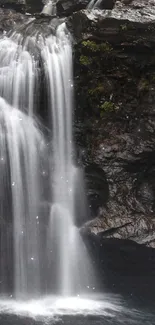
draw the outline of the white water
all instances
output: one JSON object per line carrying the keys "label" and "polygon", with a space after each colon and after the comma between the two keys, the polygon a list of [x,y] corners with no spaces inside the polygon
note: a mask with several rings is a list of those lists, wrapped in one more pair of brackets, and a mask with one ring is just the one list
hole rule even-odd
{"label": "white water", "polygon": [[0,40],[0,96],[7,100],[9,104],[13,105],[15,107],[21,109],[19,110],[27,111],[29,115],[32,115],[34,110],[35,104],[35,93],[37,90],[37,82],[38,61],[34,59],[34,56],[29,53],[28,49],[33,42],[34,42],[33,38],[28,37],[25,39],[19,34],[14,33],[10,38],[5,37]]}
{"label": "white water", "polygon": [[45,0],[43,1],[45,4],[41,13],[47,15],[56,15],[56,4],[57,0]]}
{"label": "white water", "polygon": [[[45,64],[46,76],[48,86],[49,98],[49,102],[51,117],[53,140],[53,171],[52,184],[53,202],[50,215],[48,245],[51,243],[54,237],[58,237],[57,247],[58,261],[57,274],[58,292],[65,295],[84,290],[90,285],[92,280],[91,276],[92,270],[92,266],[89,260],[87,252],[78,230],[75,226],[75,200],[79,198],[75,197],[78,170],[74,165],[72,156],[73,152],[72,125],[73,101],[72,55],[72,50],[69,37],[63,23],[58,29],[56,36],[51,36],[45,40],[45,45],[42,51],[42,56]],[[79,182],[79,187],[83,184]]]}
{"label": "white water", "polygon": [[[45,38],[41,35],[34,34],[25,38],[20,34],[13,33],[10,38],[5,36],[0,41],[0,148],[2,164],[0,182],[0,194],[10,206],[9,212],[5,216],[5,204],[1,204],[3,213],[2,218],[7,229],[13,224],[13,237],[7,233],[6,239],[2,234],[1,257],[1,269],[2,283],[11,281],[7,273],[10,256],[13,261],[13,294],[18,298],[38,297],[45,292],[55,292],[61,295],[71,295],[95,289],[93,277],[93,268],[88,256],[86,248],[75,224],[75,206],[80,198],[79,205],[84,206],[84,197],[78,196],[77,193],[84,193],[82,176],[79,169],[75,166],[72,158],[74,149],[72,134],[73,92],[72,67],[72,50],[69,36],[64,23],[57,30],[56,35]],[[40,82],[38,78],[40,74],[38,57],[40,58],[46,77],[46,85],[48,92],[49,127],[51,131],[52,144],[47,157],[45,150],[44,139],[35,122],[34,118],[37,107],[36,102],[36,91],[40,89]],[[49,215],[42,214],[40,207],[44,200],[42,169],[43,159],[49,167],[50,187],[47,183],[51,208]],[[5,192],[6,187],[11,197],[6,197]]]}
{"label": "white water", "polygon": [[91,0],[88,5],[87,8],[87,9],[91,10],[90,9],[92,10],[93,9],[99,9],[100,7],[101,2],[102,4],[102,0]]}
{"label": "white water", "polygon": [[[1,162],[9,169],[10,173],[9,186],[11,186],[12,198],[13,229],[14,235],[14,292],[16,296],[21,296],[26,293],[40,294],[39,256],[39,240],[36,217],[39,212],[39,203],[41,198],[40,187],[39,162],[41,155],[42,136],[37,129],[33,120],[18,110],[6,103],[4,99],[0,98],[0,142]],[[4,184],[1,182],[0,187],[5,189]]]}
{"label": "white water", "polygon": [[5,296],[0,302],[0,314],[2,313],[19,315],[20,316],[31,317],[37,320],[47,318],[51,319],[59,317],[59,316],[68,315],[72,316],[77,315],[94,315],[98,316],[98,315],[115,317],[115,313],[124,311],[125,309],[119,296],[109,296],[104,295],[92,296],[90,294],[89,298],[84,296],[78,297],[74,296],[70,297],[54,296],[50,296],[42,297],[42,299],[30,300],[23,302],[18,302],[11,299],[6,301]]}

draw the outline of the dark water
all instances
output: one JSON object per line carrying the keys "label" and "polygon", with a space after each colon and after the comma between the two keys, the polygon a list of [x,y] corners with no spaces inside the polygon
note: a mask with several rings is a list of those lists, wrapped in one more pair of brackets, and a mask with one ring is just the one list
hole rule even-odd
{"label": "dark water", "polygon": [[30,303],[22,303],[16,304],[10,302],[3,304],[0,303],[0,325],[51,325],[55,324],[60,325],[121,325],[155,325],[155,311],[153,305],[145,306],[140,303],[131,300],[127,301],[125,297],[116,295],[107,295],[91,297],[91,299],[84,298],[79,304],[78,298],[71,298],[65,302],[61,299],[61,303],[55,303],[58,301],[58,297],[46,298],[38,302],[34,301]]}

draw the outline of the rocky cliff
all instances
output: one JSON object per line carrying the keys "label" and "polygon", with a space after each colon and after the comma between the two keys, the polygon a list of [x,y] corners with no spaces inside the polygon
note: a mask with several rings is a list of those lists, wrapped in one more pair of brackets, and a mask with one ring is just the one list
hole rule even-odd
{"label": "rocky cliff", "polygon": [[155,243],[155,122],[155,15],[155,1],[140,1],[117,1],[111,10],[96,10],[92,11],[84,10],[74,13],[68,20],[68,26],[74,36],[75,87],[76,101],[76,137],[79,144],[82,157],[86,170],[88,189],[88,198],[92,217],[97,217],[85,225],[83,231],[99,233],[105,238],[131,239],[139,243],[154,247]]}

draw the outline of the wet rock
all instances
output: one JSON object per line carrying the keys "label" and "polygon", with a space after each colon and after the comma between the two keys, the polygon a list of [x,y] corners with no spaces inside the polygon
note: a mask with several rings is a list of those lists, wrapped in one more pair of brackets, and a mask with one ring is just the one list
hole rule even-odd
{"label": "wet rock", "polygon": [[40,13],[42,11],[43,7],[43,5],[44,5],[42,0],[26,0],[27,8],[27,12],[32,13]]}
{"label": "wet rock", "polygon": [[24,0],[0,0],[0,7],[4,8],[15,9],[17,11],[24,12],[26,8],[26,1]]}
{"label": "wet rock", "polygon": [[89,0],[72,0],[74,1],[66,0],[58,0],[56,5],[57,7],[57,14],[61,16],[62,15],[69,15],[76,11],[86,8],[89,3]]}
{"label": "wet rock", "polygon": [[86,166],[85,170],[86,184],[87,192],[87,196],[89,204],[90,212],[91,210],[91,215],[93,216],[98,213],[98,212],[99,207],[103,204],[105,205],[105,207],[109,197],[109,192],[108,183],[106,177],[106,175],[102,169],[98,166],[94,164]]}
{"label": "wet rock", "polygon": [[[71,17],[68,18],[68,26],[73,33],[77,41],[82,39],[86,39],[92,37],[101,40],[112,41],[116,43],[121,40],[133,41],[137,37],[137,42],[144,42],[147,44],[152,41],[154,42],[155,7],[155,3],[152,1],[141,0],[143,1],[133,1],[128,5],[121,1],[116,1],[115,5],[112,10],[85,10],[78,12],[74,13]],[[142,33],[144,36],[144,41],[141,37]],[[135,33],[138,32],[139,36]]]}
{"label": "wet rock", "polygon": [[14,28],[23,24],[27,21],[28,18],[24,15],[13,10],[5,9],[1,9],[0,7],[0,33],[3,33],[5,31],[9,31]]}
{"label": "wet rock", "polygon": [[93,0],[95,1],[87,0],[72,0],[74,1],[68,0],[58,0],[57,3],[57,14],[61,16],[62,15],[70,15],[74,12],[76,12],[82,9],[83,9],[95,6],[95,5],[101,9],[109,9],[109,10],[113,8],[116,1],[117,0],[98,0],[100,1]]}

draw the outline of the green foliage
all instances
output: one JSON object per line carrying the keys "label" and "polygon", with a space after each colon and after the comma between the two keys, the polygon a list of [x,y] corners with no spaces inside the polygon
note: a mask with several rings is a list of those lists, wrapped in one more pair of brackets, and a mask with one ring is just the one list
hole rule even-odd
{"label": "green foliage", "polygon": [[79,60],[81,64],[85,66],[89,66],[92,62],[92,59],[90,57],[83,55],[81,55]]}
{"label": "green foliage", "polygon": [[103,117],[104,113],[109,112],[113,112],[115,110],[115,106],[113,102],[109,101],[110,102],[106,101],[101,105],[100,109],[101,108],[100,116]]}

